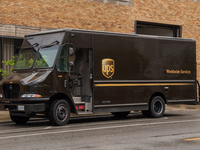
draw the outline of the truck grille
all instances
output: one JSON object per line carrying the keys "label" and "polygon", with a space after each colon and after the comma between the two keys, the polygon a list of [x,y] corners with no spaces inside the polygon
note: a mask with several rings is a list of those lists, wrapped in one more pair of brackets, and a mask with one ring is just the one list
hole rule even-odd
{"label": "truck grille", "polygon": [[4,97],[7,99],[17,99],[19,95],[20,87],[18,84],[5,84],[3,87]]}

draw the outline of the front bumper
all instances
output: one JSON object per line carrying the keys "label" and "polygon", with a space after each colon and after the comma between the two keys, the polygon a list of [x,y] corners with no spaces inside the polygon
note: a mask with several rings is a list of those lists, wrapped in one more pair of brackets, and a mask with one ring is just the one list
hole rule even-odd
{"label": "front bumper", "polygon": [[0,111],[9,111],[20,112],[24,112],[28,114],[32,113],[43,112],[45,111],[45,103],[28,104],[18,103],[17,104],[13,103],[0,103]]}
{"label": "front bumper", "polygon": [[31,98],[32,97],[28,98],[20,98],[22,97],[15,99],[10,99],[0,98],[0,104],[1,102],[5,102],[9,101],[13,103],[23,102],[24,103],[44,103],[50,100],[49,99],[49,98],[44,97],[46,98],[33,98],[35,97]]}

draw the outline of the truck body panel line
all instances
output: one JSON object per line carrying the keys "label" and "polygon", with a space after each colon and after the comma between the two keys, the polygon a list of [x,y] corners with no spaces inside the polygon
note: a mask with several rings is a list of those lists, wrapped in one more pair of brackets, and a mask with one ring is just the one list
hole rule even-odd
{"label": "truck body panel line", "polygon": [[116,112],[131,111],[135,111],[144,110],[148,110],[148,106],[147,104],[145,105],[126,105],[116,106],[104,107],[106,106],[98,107],[94,107],[94,113],[98,113],[109,112]]}
{"label": "truck body panel line", "polygon": [[93,106],[96,108],[99,107],[109,107],[122,106],[126,106],[139,105],[147,105],[147,103],[133,103],[131,104],[120,104],[106,105],[97,105]]}
{"label": "truck body panel line", "polygon": [[133,83],[135,84],[131,83],[133,84],[129,83],[118,83],[120,84],[115,83],[113,84],[96,84],[93,86],[98,87],[106,87],[121,86],[180,86],[185,85],[183,86],[188,85],[194,85],[194,83],[145,83],[137,84]]}
{"label": "truck body panel line", "polygon": [[194,99],[188,99],[184,100],[170,100],[166,101],[169,103],[178,102],[196,102],[196,100]]}
{"label": "truck body panel line", "polygon": [[194,80],[94,80],[94,83],[193,83],[197,81]]}

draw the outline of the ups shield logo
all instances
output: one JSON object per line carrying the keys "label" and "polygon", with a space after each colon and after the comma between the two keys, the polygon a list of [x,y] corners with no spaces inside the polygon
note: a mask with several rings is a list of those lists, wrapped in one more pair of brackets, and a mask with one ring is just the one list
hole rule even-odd
{"label": "ups shield logo", "polygon": [[114,74],[114,60],[109,58],[106,58],[102,60],[102,74],[107,78],[111,78]]}

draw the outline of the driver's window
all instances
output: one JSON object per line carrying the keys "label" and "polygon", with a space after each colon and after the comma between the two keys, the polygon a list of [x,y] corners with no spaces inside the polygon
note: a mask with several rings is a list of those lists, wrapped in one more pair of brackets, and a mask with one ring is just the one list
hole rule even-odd
{"label": "driver's window", "polygon": [[67,45],[63,45],[61,53],[56,65],[57,66],[57,70],[60,71],[67,71],[68,69],[68,54]]}

